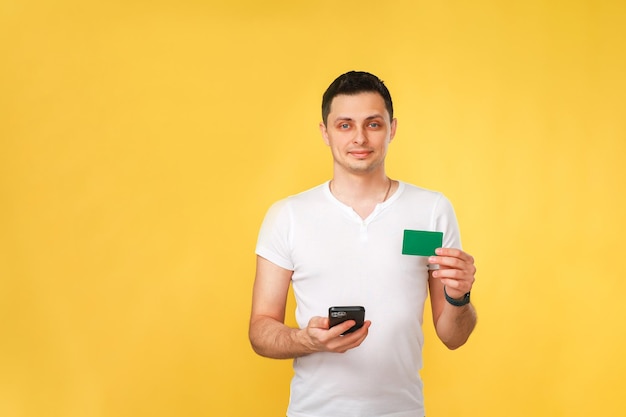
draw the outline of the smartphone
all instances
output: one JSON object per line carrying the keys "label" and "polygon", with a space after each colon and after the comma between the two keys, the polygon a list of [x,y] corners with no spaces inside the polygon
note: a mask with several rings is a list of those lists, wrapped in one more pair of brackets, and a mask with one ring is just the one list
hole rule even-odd
{"label": "smartphone", "polygon": [[347,320],[353,320],[357,323],[352,327],[342,334],[343,335],[356,331],[364,325],[365,309],[363,306],[334,306],[329,308],[329,317],[330,327],[333,327]]}

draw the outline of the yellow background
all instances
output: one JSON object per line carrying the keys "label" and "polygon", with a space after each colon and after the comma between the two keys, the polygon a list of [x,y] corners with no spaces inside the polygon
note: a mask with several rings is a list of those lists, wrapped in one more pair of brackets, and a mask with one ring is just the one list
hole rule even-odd
{"label": "yellow background", "polygon": [[476,257],[479,270],[473,296],[480,322],[468,345],[452,353],[436,340],[427,316],[424,378],[428,416],[621,416],[626,408],[625,240],[626,226],[626,7],[622,1],[306,1],[55,1],[3,0],[0,4],[0,417],[284,416],[291,363],[255,357],[246,339],[257,230],[271,202],[329,179],[332,160],[317,131],[321,93],[337,75],[351,69],[369,70],[384,78],[394,98],[400,126],[387,161],[389,176],[445,192],[457,208],[465,249]]}

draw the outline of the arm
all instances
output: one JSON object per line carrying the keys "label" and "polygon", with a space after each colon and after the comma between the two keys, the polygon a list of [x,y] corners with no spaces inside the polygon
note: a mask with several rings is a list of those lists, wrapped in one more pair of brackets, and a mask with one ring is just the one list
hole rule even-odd
{"label": "arm", "polygon": [[287,295],[293,272],[282,268],[257,255],[257,269],[253,292],[252,307],[249,330],[249,338],[254,351],[262,356],[278,359],[294,358],[316,352],[324,351],[337,352],[341,353],[360,345],[367,335],[370,322],[366,321],[365,325],[359,330],[345,336],[339,336],[354,325],[354,321],[348,321],[329,329],[328,317],[312,317],[305,329],[297,329],[289,327],[284,324]]}
{"label": "arm", "polygon": [[470,291],[475,280],[474,276],[476,271],[473,257],[459,249],[445,248],[437,249],[437,255],[429,259],[430,264],[439,264],[441,269],[429,272],[429,286],[434,323],[437,335],[449,349],[455,349],[461,346],[467,341],[475,326],[477,320],[475,308],[471,303],[460,307],[455,306],[447,302],[444,295],[444,289],[451,298],[460,299]]}

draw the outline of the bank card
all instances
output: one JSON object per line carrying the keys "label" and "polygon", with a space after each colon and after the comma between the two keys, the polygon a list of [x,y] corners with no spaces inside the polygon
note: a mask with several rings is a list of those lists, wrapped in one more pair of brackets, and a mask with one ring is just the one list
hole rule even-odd
{"label": "bank card", "polygon": [[406,255],[427,256],[431,256],[435,255],[435,249],[441,247],[442,247],[443,237],[443,232],[438,232],[414,230],[404,230],[403,244],[402,249],[402,254]]}

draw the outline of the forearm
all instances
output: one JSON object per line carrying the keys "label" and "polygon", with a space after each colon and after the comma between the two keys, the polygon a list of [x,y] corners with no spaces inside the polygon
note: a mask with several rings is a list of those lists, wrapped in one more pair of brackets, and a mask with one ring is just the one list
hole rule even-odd
{"label": "forearm", "polygon": [[[465,304],[465,298],[468,297],[474,283],[476,270],[473,257],[459,249],[451,248],[439,248],[435,251],[437,255],[429,257],[429,263],[439,265],[438,269],[429,271],[429,287],[433,312],[433,318],[437,334],[441,341],[450,349],[456,349],[466,343],[476,324],[476,311],[471,303]],[[449,291],[445,291],[447,286]]]}
{"label": "forearm", "polygon": [[259,316],[252,319],[250,323],[249,333],[249,337],[252,347],[256,353],[262,356],[275,359],[289,359],[307,355],[314,352],[312,347],[308,346],[304,330],[289,327],[273,318],[266,316]]}
{"label": "forearm", "polygon": [[436,324],[436,331],[439,337],[448,348],[454,350],[465,344],[476,325],[477,318],[475,309],[472,304],[459,307],[448,304],[444,308]]}

